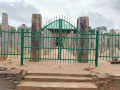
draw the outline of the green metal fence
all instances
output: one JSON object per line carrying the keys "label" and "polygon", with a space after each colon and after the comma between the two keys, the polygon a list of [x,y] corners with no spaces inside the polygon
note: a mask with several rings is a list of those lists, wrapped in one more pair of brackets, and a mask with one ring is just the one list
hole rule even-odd
{"label": "green metal fence", "polygon": [[37,32],[35,32],[35,30],[30,31],[26,31],[23,29],[20,30],[22,31],[17,31],[13,32],[9,31],[0,31],[0,33],[2,33],[0,41],[1,41],[0,44],[1,48],[0,49],[0,53],[1,59],[5,59],[10,57],[21,58],[21,65],[23,65],[25,61],[26,62],[50,62],[77,63],[95,63],[95,66],[98,66],[99,60],[107,60],[109,61],[118,60],[118,58],[120,58],[119,52],[120,54],[120,42],[119,38],[120,34],[100,34],[99,32],[93,33],[82,33],[76,28],[75,24],[71,24],[69,20],[61,19],[54,19],[54,21],[51,20],[48,24],[47,22],[42,29]]}
{"label": "green metal fence", "polygon": [[16,32],[12,32],[8,30],[9,31],[0,31],[1,35],[0,36],[0,59],[4,59],[9,57],[13,57],[18,58],[19,55],[21,55],[21,49],[18,47],[21,46],[20,37],[21,39],[21,32],[17,31]]}
{"label": "green metal fence", "polygon": [[110,33],[109,34],[107,33],[105,34],[99,34],[99,55],[98,53],[99,60],[115,61],[119,61],[118,60],[120,57],[120,53],[119,55],[120,51],[120,38],[119,40],[120,34],[118,33],[112,33],[114,34]]}
{"label": "green metal fence", "polygon": [[[30,36],[28,36],[24,35],[24,39],[30,38],[29,39],[31,40],[26,43],[29,43],[31,41],[32,45],[31,43],[32,46],[28,45],[23,47],[25,51],[24,52],[25,55],[23,57],[24,61],[32,61],[49,62],[47,61],[54,62],[66,62],[70,63],[83,62],[89,63],[87,62],[93,63],[95,60],[95,53],[96,47],[90,48],[89,49],[89,40],[93,40],[93,42],[97,40],[96,37],[97,34],[86,33],[82,33],[73,25],[69,23],[69,22],[62,19],[58,19],[50,22],[43,28],[38,32],[24,32],[30,34],[34,33],[34,35]],[[88,42],[88,44],[85,45],[84,42],[80,42],[81,40],[85,41],[86,39]],[[81,52],[84,53],[83,56],[80,57],[80,54]],[[84,48],[80,48],[81,45],[82,43]],[[88,57],[84,55],[88,52]],[[36,38],[39,41],[41,42],[36,42]],[[39,44],[39,46],[34,46],[37,44]],[[38,33],[41,36],[37,36]],[[29,55],[26,55],[26,53],[29,53]],[[39,54],[39,56],[37,55],[35,54]],[[29,50],[28,52],[26,51]],[[82,59],[80,58],[83,57]],[[84,37],[85,36],[87,37]],[[92,37],[89,37],[90,36]],[[33,54],[35,55],[32,55]]]}

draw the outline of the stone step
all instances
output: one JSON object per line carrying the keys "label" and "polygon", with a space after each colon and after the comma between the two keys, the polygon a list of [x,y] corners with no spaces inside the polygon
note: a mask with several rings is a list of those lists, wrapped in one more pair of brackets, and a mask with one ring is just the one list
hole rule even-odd
{"label": "stone step", "polygon": [[26,81],[31,81],[44,82],[93,82],[92,78],[88,77],[73,77],[59,76],[25,76],[24,79]]}
{"label": "stone step", "polygon": [[13,78],[9,77],[6,77],[5,80],[11,80]]}
{"label": "stone step", "polygon": [[98,90],[96,85],[94,83],[90,82],[81,82],[77,83],[69,82],[35,82],[25,81],[21,84],[19,84],[16,90]]}
{"label": "stone step", "polygon": [[78,74],[64,73],[51,73],[47,72],[49,73],[43,72],[35,72],[31,71],[33,72],[28,71],[27,74],[27,75],[32,76],[65,76],[78,77],[91,77],[93,75],[89,74],[85,73],[86,74]]}

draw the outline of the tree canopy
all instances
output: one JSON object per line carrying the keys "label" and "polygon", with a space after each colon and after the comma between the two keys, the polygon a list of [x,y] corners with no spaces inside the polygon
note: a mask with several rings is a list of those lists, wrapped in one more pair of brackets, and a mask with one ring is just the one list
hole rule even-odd
{"label": "tree canopy", "polygon": [[10,28],[12,32],[15,32],[16,31],[15,27],[11,26]]}
{"label": "tree canopy", "polygon": [[93,28],[90,26],[89,27],[89,32],[91,33],[95,33],[95,29],[91,29]]}
{"label": "tree canopy", "polygon": [[29,30],[29,28],[26,28],[27,33]]}
{"label": "tree canopy", "polygon": [[103,26],[99,27],[96,28],[100,31],[104,31],[107,32],[107,27]]}

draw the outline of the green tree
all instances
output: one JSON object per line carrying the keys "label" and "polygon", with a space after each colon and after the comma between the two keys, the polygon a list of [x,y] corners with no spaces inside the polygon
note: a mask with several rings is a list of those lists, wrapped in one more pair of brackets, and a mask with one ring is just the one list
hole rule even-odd
{"label": "green tree", "polygon": [[99,27],[97,27],[97,30],[102,31],[105,33],[109,32],[108,31],[107,27],[103,26]]}
{"label": "green tree", "polygon": [[91,33],[95,33],[95,29],[91,29],[93,28],[90,26],[89,27],[89,32]]}
{"label": "green tree", "polygon": [[29,28],[26,28],[26,31],[29,32]]}
{"label": "green tree", "polygon": [[10,29],[11,27],[11,32],[15,32],[16,31],[15,27],[11,26]]}

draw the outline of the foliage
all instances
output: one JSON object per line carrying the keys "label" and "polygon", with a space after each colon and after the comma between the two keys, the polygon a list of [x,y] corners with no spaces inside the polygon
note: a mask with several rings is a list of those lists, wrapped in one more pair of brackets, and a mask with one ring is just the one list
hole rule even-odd
{"label": "foliage", "polygon": [[20,25],[17,29],[18,30],[22,29],[21,28]]}
{"label": "foliage", "polygon": [[[26,32],[29,32],[30,28],[28,27],[26,27]],[[21,30],[22,28],[20,25],[17,29],[17,30]]]}
{"label": "foliage", "polygon": [[99,27],[97,27],[97,30],[107,32],[107,27],[103,26]]}
{"label": "foliage", "polygon": [[11,32],[15,32],[16,31],[15,27],[11,26],[11,28],[10,26]]}
{"label": "foliage", "polygon": [[95,29],[92,29],[90,25],[89,28],[89,32],[94,34],[95,33]]}
{"label": "foliage", "polygon": [[29,28],[26,28],[26,32],[29,32]]}

